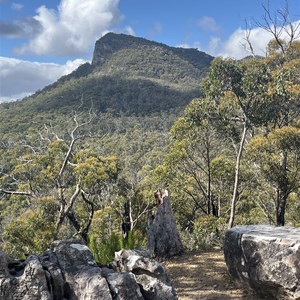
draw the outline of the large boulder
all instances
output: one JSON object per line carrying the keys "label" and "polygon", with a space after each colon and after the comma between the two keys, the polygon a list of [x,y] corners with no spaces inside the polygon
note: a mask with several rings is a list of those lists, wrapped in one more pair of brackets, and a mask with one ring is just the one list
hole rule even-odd
{"label": "large boulder", "polygon": [[112,299],[112,298],[108,284],[106,280],[102,275],[101,267],[99,268],[94,259],[92,254],[87,246],[75,241],[76,242],[71,241],[69,242],[65,242],[59,243],[54,247],[54,251],[57,257],[61,271],[65,279],[65,292],[67,299],[82,300],[89,299],[93,300],[98,299]]}
{"label": "large boulder", "polygon": [[277,227],[266,225],[251,225],[235,227],[226,232],[224,247],[224,256],[230,275],[240,283],[244,288],[248,288],[259,297],[266,299],[300,299],[300,228],[286,227]]}
{"label": "large boulder", "polygon": [[[14,260],[9,257],[4,253],[0,251],[0,300],[95,300],[100,299],[111,300],[126,300],[163,299],[170,300],[177,299],[175,290],[162,265],[146,256],[145,253],[130,251],[122,251],[117,253],[115,261],[107,267],[100,268],[96,263],[88,247],[83,244],[79,241],[67,241],[55,243],[52,250],[47,251],[40,255],[30,256],[24,261]],[[146,280],[140,278],[144,276]]]}

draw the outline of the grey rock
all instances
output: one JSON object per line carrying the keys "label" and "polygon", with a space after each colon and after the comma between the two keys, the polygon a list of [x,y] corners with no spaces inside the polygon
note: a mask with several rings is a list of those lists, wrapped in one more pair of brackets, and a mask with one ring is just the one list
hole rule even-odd
{"label": "grey rock", "polygon": [[[8,264],[7,264],[5,269],[2,263],[0,278],[0,299],[11,300],[53,300],[50,290],[48,288],[48,284],[49,284],[47,275],[44,270],[42,265],[37,256],[29,256],[24,263],[17,261],[7,260]],[[3,255],[0,261],[4,262]]]}
{"label": "grey rock", "polygon": [[52,295],[53,299],[62,299],[64,298],[65,286],[65,278],[56,255],[55,252],[49,251],[47,251],[42,254],[39,257],[40,260],[48,280],[49,284],[49,289]]}
{"label": "grey rock", "polygon": [[96,300],[100,299],[111,300],[123,300],[164,299],[169,300],[177,299],[175,290],[162,265],[154,260],[147,257],[147,253],[124,250],[117,252],[115,261],[111,263],[109,267],[100,268],[96,263],[88,247],[83,244],[79,241],[65,241],[55,243],[53,250],[49,250],[38,256],[30,256],[24,261],[14,260],[10,258],[4,253],[0,251],[0,300]]}
{"label": "grey rock", "polygon": [[224,254],[229,273],[235,279],[243,286],[248,288],[260,297],[268,299],[300,299],[300,228],[286,227],[277,227],[266,225],[252,225],[246,226],[235,227],[227,231],[224,244]]}
{"label": "grey rock", "polygon": [[114,300],[128,300],[126,299],[135,300],[142,300],[144,299],[139,286],[136,281],[134,274],[125,272],[120,272],[122,273],[109,273],[107,277],[106,278],[110,287],[111,293],[112,291],[112,296]]}
{"label": "grey rock", "polygon": [[97,265],[88,247],[79,241],[67,241],[59,243],[54,247],[54,251],[57,257],[58,263],[65,278],[65,292],[64,292],[68,299],[73,300],[83,300],[112,299],[108,284],[106,280],[102,275],[101,269]]}
{"label": "grey rock", "polygon": [[143,294],[144,299],[151,300],[157,300],[161,299],[170,300],[177,299],[176,291],[171,281],[167,275],[165,269],[162,264],[155,260],[147,256],[147,252],[141,252],[129,250],[122,250],[115,253],[115,264],[119,270],[129,272],[134,274],[136,278],[136,282],[140,285],[142,296]]}
{"label": "grey rock", "polygon": [[65,274],[67,290],[67,298],[71,300],[92,300],[105,299],[109,300],[113,299],[108,285],[106,279],[102,276],[100,268],[92,267],[87,267],[82,265],[80,266],[75,266],[69,269]]}
{"label": "grey rock", "polygon": [[56,254],[59,263],[62,270],[66,270],[70,267],[72,267],[75,265],[87,265],[93,267],[98,267],[91,252],[89,248],[80,241],[72,240],[68,241],[60,242],[54,246],[54,251]]}

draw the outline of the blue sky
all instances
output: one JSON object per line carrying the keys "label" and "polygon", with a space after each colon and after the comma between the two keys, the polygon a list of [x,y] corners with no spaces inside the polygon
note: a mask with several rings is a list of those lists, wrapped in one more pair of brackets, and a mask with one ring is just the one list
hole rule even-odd
{"label": "blue sky", "polygon": [[[263,55],[270,36],[256,25],[255,21],[262,22],[263,10],[262,5],[268,5],[268,0],[184,0],[88,0],[37,0],[18,1],[0,0],[0,102],[21,98],[55,81],[63,75],[67,74],[84,62],[91,60],[95,41],[109,31],[120,33],[125,33],[164,43],[171,46],[180,47],[196,48],[214,56],[229,56],[237,59],[249,55],[243,46],[245,34],[245,22],[251,21],[253,44],[257,54]],[[300,0],[288,0],[289,14],[292,22],[300,22]],[[286,4],[286,0],[269,0],[272,17],[276,10],[284,8]]]}

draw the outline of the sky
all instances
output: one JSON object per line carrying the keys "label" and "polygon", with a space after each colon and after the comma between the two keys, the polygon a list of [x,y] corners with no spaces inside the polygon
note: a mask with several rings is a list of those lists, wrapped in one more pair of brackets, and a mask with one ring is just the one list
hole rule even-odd
{"label": "sky", "polygon": [[275,12],[288,6],[290,21],[297,25],[300,21],[300,0],[159,0],[30,0],[20,1],[0,0],[0,102],[11,101],[22,98],[54,82],[62,76],[68,74],[77,68],[80,64],[91,61],[95,43],[100,38],[108,32],[123,33],[163,43],[175,47],[196,48],[213,56],[231,57],[235,59],[239,59],[250,54],[245,47],[246,27],[251,28],[250,38],[256,54],[265,55],[266,46],[271,37],[259,24],[263,24],[264,6],[268,7],[272,17],[275,17]]}

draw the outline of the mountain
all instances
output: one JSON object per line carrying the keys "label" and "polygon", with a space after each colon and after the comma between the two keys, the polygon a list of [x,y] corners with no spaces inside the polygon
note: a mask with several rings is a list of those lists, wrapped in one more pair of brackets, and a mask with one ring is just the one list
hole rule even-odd
{"label": "mountain", "polygon": [[37,92],[33,95],[17,102],[1,104],[0,109],[0,132],[23,131],[29,129],[32,124],[43,122],[48,119],[47,114],[50,119],[59,114],[64,115],[77,108],[83,100],[83,110],[92,107],[98,113],[112,112],[116,114],[121,113],[128,115],[146,115],[156,112],[167,111],[171,109],[182,109],[191,99],[200,95],[200,89],[201,81],[214,57],[194,49],[177,48],[145,39],[123,34],[108,33],[96,42],[92,60],[92,63],[86,63],[70,74],[62,77],[54,83]]}
{"label": "mountain", "polygon": [[0,104],[0,171],[9,172],[21,155],[41,142],[41,136],[53,138],[53,133],[67,139],[75,123],[72,123],[74,111],[80,112],[83,120],[91,109],[97,115],[86,130],[102,137],[100,143],[97,138],[90,144],[80,146],[84,147],[91,147],[100,155],[115,155],[122,160],[122,172],[137,179],[138,174],[145,174],[142,168],[154,169],[157,164],[162,161],[165,152],[169,144],[168,139],[169,129],[188,103],[194,98],[201,95],[201,82],[209,67],[213,57],[194,49],[187,49],[171,47],[163,44],[123,34],[108,33],[96,42],[92,62],[81,65],[77,70],[30,96],[15,102]]}
{"label": "mountain", "polygon": [[[25,237],[25,245],[29,232],[35,232],[39,222],[31,218],[33,212],[41,212],[42,218],[51,211],[56,214],[57,190],[52,184],[69,150],[73,152],[68,156],[72,160],[64,176],[64,187],[60,194],[62,198],[70,196],[75,183],[76,166],[73,161],[86,159],[87,164],[80,163],[81,167],[94,168],[96,173],[102,174],[104,167],[99,166],[100,161],[107,162],[114,178],[117,182],[107,183],[104,193],[97,191],[96,201],[102,209],[107,205],[115,208],[113,214],[118,216],[114,222],[115,229],[120,227],[120,218],[124,199],[132,199],[132,207],[139,219],[140,227],[143,232],[147,221],[141,221],[141,216],[145,217],[148,206],[153,200],[153,190],[157,188],[153,176],[155,168],[161,164],[170,145],[169,130],[191,99],[201,95],[201,81],[209,67],[212,57],[195,49],[182,49],[122,34],[109,33],[96,42],[92,62],[83,64],[71,74],[65,76],[31,96],[15,102],[0,104],[0,223],[1,248],[7,242],[3,233],[7,229],[5,237],[13,237],[12,247],[24,245],[15,241],[14,236]],[[92,121],[81,127],[75,132],[76,143],[73,144],[71,131],[75,129],[74,112],[80,125],[89,120],[91,110],[95,116]],[[84,224],[87,220],[87,207],[79,200],[75,208]],[[48,197],[28,199],[21,194],[25,191],[33,190],[42,195],[52,195]],[[21,191],[20,195],[1,192],[2,190]],[[101,175],[97,182],[106,181],[106,175]],[[89,175],[83,181],[95,182]],[[54,199],[54,205],[47,206],[48,200]],[[42,229],[43,234],[37,234],[37,238],[47,233]],[[10,228],[17,229],[11,235]],[[118,163],[114,166],[115,157]],[[21,223],[16,222],[21,217]]]}

